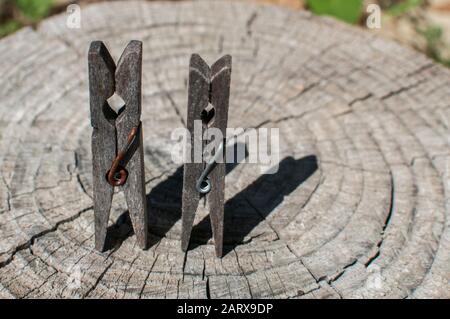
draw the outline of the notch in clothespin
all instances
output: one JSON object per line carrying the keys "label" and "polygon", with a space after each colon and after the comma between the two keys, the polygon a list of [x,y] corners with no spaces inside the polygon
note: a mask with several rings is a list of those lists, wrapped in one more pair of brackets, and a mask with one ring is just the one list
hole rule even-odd
{"label": "notch in clothespin", "polygon": [[[190,58],[187,127],[190,134],[190,144],[187,148],[190,152],[190,158],[184,166],[182,202],[182,250],[187,252],[193,226],[195,215],[200,199],[204,197],[208,200],[210,211],[210,216],[215,247],[216,256],[221,257],[223,249],[224,197],[225,179],[225,163],[224,158],[226,150],[226,133],[228,114],[232,60],[230,55],[225,55],[213,64],[211,68],[199,55],[195,54]],[[207,161],[202,149],[201,161],[197,160],[192,146],[199,145],[206,146],[203,137],[213,128],[220,130],[224,140],[211,142],[215,144],[215,155]],[[196,121],[201,124],[202,131],[199,135],[194,129]]]}
{"label": "notch in clothespin", "polygon": [[[95,248],[100,251],[104,251],[114,188],[120,186],[124,191],[126,200],[138,245],[145,250],[147,243],[147,222],[142,129],[141,116],[142,41],[131,41],[124,50],[116,66],[105,45],[100,41],[91,42],[88,56],[91,123],[93,128],[92,137],[93,171],[93,193],[95,224]],[[125,104],[118,112],[114,111],[108,103],[108,99],[116,93],[121,97]]]}

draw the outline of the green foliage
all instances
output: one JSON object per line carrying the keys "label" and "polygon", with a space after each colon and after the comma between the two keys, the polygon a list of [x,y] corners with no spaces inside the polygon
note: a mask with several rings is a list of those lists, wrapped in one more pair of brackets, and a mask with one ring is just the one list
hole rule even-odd
{"label": "green foliage", "polygon": [[38,21],[44,17],[48,15],[52,6],[53,6],[54,0],[15,0],[17,8],[21,11],[24,16],[34,22]]}
{"label": "green foliage", "polygon": [[424,2],[424,0],[406,0],[402,2],[397,4],[392,5],[387,11],[388,14],[395,17],[402,15],[415,8],[421,6]]}
{"label": "green foliage", "polygon": [[438,44],[441,39],[443,33],[441,28],[437,26],[429,26],[424,30],[420,30],[420,33],[426,38],[428,43],[435,45]]}
{"label": "green foliage", "polygon": [[14,32],[23,26],[31,23],[35,23],[39,21],[48,15],[54,3],[54,0],[8,0],[7,2],[1,3],[0,9],[10,8],[10,10],[8,11],[14,12],[11,8],[15,8],[21,15],[18,17],[6,15],[1,17],[0,24],[0,38]]}
{"label": "green foliage", "polygon": [[307,0],[306,2],[310,10],[316,14],[321,15],[327,15],[335,17],[346,22],[354,24],[357,23],[361,15],[362,10],[363,6],[363,0]]}
{"label": "green foliage", "polygon": [[428,56],[429,56],[436,61],[446,66],[450,67],[450,60],[442,57],[441,53],[441,48],[447,46],[442,38],[443,34],[442,28],[438,26],[428,26],[424,29],[418,29],[418,33],[424,37],[426,41],[427,45],[426,52]]}
{"label": "green foliage", "polygon": [[17,30],[21,27],[21,24],[18,22],[13,20],[9,20],[5,22],[0,24],[0,37],[3,37]]}

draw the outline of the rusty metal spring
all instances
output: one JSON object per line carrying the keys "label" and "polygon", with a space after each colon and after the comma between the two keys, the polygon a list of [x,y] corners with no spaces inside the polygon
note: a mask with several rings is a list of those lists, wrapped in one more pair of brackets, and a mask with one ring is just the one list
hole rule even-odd
{"label": "rusty metal spring", "polygon": [[107,180],[110,185],[115,186],[119,186],[124,185],[128,177],[128,173],[125,168],[120,165],[123,160],[128,152],[135,139],[138,132],[138,127],[133,127],[130,132],[127,138],[127,143],[124,149],[121,150],[113,161],[110,169],[107,174]]}

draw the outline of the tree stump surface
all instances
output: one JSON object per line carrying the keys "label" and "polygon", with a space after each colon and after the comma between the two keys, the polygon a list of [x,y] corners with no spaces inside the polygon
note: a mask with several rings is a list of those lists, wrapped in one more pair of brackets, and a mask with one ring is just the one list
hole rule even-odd
{"label": "tree stump surface", "polygon": [[[82,28],[67,29],[65,14],[48,18],[35,29],[26,28],[0,41],[0,164],[0,298],[72,297],[91,298],[372,298],[450,298],[449,162],[450,72],[419,53],[355,27],[305,12],[235,1],[155,2],[124,1],[93,4],[81,9]],[[194,51],[211,63],[224,54],[233,55],[229,128],[279,128],[281,149],[279,171],[272,175],[262,175],[257,165],[241,163],[228,172],[226,179],[224,258],[215,258],[208,215],[201,213],[196,218],[190,251],[185,255],[180,249],[182,168],[171,160],[171,131],[185,125],[189,57]],[[136,245],[122,191],[115,194],[109,229],[110,247],[104,254],[94,251],[92,193],[87,51],[91,40],[106,41],[116,60],[131,39],[144,41],[142,119],[144,136],[150,248],[144,252]]]}

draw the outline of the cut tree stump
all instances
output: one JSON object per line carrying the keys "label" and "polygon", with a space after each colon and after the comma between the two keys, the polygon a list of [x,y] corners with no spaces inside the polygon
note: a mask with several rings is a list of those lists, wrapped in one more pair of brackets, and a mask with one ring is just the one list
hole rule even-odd
{"label": "cut tree stump", "polygon": [[[81,29],[67,29],[65,13],[45,20],[35,30],[26,28],[0,41],[0,172],[0,298],[70,297],[155,298],[339,298],[358,297],[421,298],[450,298],[449,162],[450,72],[419,53],[359,29],[327,18],[315,17],[306,12],[237,1],[156,2],[125,1],[93,4],[81,9]],[[233,55],[229,128],[280,128],[280,170],[274,175],[261,175],[258,165],[241,163],[228,171],[226,183],[224,258],[215,258],[208,215],[197,215],[190,249],[186,255],[180,249],[182,167],[172,161],[171,131],[185,125],[189,57],[194,51],[211,63],[224,54]],[[149,249],[143,252],[135,242],[122,192],[115,195],[109,230],[109,250],[104,253],[94,251],[94,232],[88,90],[87,51],[91,40],[105,40],[116,59],[131,39],[143,40],[143,124],[149,225]]]}

